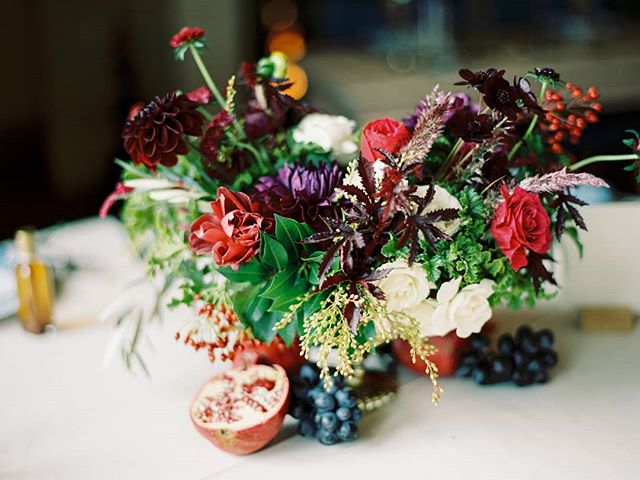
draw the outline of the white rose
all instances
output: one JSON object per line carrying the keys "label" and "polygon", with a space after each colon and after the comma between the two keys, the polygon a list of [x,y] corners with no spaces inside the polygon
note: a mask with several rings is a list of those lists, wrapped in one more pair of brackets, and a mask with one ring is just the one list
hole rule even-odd
{"label": "white rose", "polygon": [[436,335],[442,336],[455,329],[458,337],[465,338],[474,333],[480,332],[481,328],[492,317],[492,311],[488,299],[493,291],[493,281],[485,279],[478,284],[469,285],[459,290],[461,277],[451,281],[443,283],[437,293],[437,305],[431,317],[431,331]]}
{"label": "white rose", "polygon": [[335,116],[319,113],[311,113],[303,118],[302,120],[293,131],[293,139],[299,143],[312,143],[318,145],[326,152],[331,152],[335,158],[341,163],[352,159],[358,150],[358,146],[354,140],[355,121],[349,119],[343,116]]}
{"label": "white rose", "polygon": [[398,260],[397,261],[385,264],[380,267],[380,270],[389,270],[388,274],[378,282],[378,286],[381,288],[385,295],[388,309],[392,311],[402,311],[406,309],[411,308],[419,304],[428,297],[431,289],[435,287],[428,279],[426,273],[421,265],[415,264],[409,266],[405,260]]}
{"label": "white rose", "polygon": [[[458,199],[452,195],[445,189],[435,184],[435,190],[434,197],[424,210],[424,213],[428,213],[437,210],[449,208],[453,208],[459,210],[462,208]],[[446,234],[452,236],[458,231],[461,223],[460,217],[452,220],[437,222],[434,225]],[[416,194],[419,196],[424,197],[428,191],[428,187],[423,185],[417,186]]]}
{"label": "white rose", "polygon": [[420,333],[422,337],[437,336],[439,335],[433,328],[432,320],[433,314],[437,306],[437,301],[434,299],[426,299],[417,305],[410,308],[405,309],[404,312],[417,320],[420,328]]}

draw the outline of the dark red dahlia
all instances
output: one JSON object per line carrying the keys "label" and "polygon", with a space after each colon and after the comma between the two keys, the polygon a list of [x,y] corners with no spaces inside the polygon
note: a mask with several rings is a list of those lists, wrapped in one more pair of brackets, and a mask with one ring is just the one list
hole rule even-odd
{"label": "dark red dahlia", "polygon": [[199,136],[202,132],[202,124],[205,118],[196,110],[199,104],[191,100],[185,95],[177,95],[173,92],[161,97],[157,97],[136,113],[134,117],[126,122],[122,134],[125,149],[135,164],[143,164],[154,170],[159,163],[170,167],[177,163],[177,155],[185,155],[188,151],[188,146],[183,137],[184,135]]}
{"label": "dark red dahlia", "polygon": [[200,149],[203,156],[207,162],[215,162],[218,158],[218,154],[221,141],[224,136],[224,129],[231,124],[232,118],[226,110],[221,110],[207,126],[200,142]]}
{"label": "dark red dahlia", "polygon": [[255,187],[254,199],[264,204],[266,209],[274,214],[285,216],[308,224],[317,231],[327,229],[321,217],[330,218],[336,218],[337,207],[332,201],[336,195],[336,188],[341,184],[343,177],[343,172],[337,164],[322,163],[318,166],[310,165],[286,165],[278,170],[277,177],[261,177]]}
{"label": "dark red dahlia", "polygon": [[481,114],[476,114],[469,111],[459,110],[450,118],[447,125],[451,132],[454,136],[460,138],[466,142],[474,142],[478,143],[491,136],[494,125],[494,122],[489,115]]}
{"label": "dark red dahlia", "polygon": [[169,45],[174,48],[179,47],[187,43],[200,39],[204,37],[205,33],[203,29],[198,27],[184,27],[170,39]]}

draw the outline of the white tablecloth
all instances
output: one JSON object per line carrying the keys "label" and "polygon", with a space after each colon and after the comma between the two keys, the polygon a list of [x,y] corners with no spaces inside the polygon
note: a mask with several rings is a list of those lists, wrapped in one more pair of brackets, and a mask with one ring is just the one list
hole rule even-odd
{"label": "white tablecloth", "polygon": [[[520,389],[512,386],[478,387],[468,380],[444,379],[445,394],[439,407],[430,405],[430,386],[427,379],[409,376],[395,403],[363,419],[361,439],[353,443],[328,447],[292,434],[293,425],[289,421],[274,446],[248,457],[234,457],[219,451],[196,433],[188,418],[188,407],[197,389],[217,367],[211,366],[203,353],[197,354],[174,341],[172,336],[185,312],[172,313],[150,334],[154,350],[147,358],[153,379],[128,374],[117,362],[110,370],[103,370],[103,352],[113,327],[96,324],[97,312],[116,295],[119,277],[139,268],[131,259],[124,234],[115,222],[88,221],[75,224],[59,234],[58,245],[88,265],[71,279],[56,309],[60,327],[56,333],[37,337],[23,332],[15,320],[0,322],[0,479],[134,479],[271,478],[315,478],[356,474],[360,478],[413,473],[419,478],[598,479],[607,477],[619,479],[637,478],[639,465],[635,455],[640,441],[640,335],[637,329],[630,334],[579,334],[567,318],[535,312],[518,314],[511,327],[533,317],[538,325],[554,321],[561,361],[548,385]],[[607,286],[608,264],[601,256],[613,252],[598,249],[598,238],[590,246],[589,233],[585,239],[592,249],[579,279],[566,278],[573,285],[553,309],[585,301],[573,286],[587,288],[593,281],[585,277],[597,267],[601,290],[634,292],[627,283]],[[585,213],[595,233],[606,224],[630,213],[593,208]],[[612,262],[634,274],[639,257],[627,256],[626,261]],[[638,302],[638,296],[614,297],[612,303]],[[595,287],[589,294],[594,303],[602,302]],[[627,223],[618,224],[621,230],[638,228]]]}

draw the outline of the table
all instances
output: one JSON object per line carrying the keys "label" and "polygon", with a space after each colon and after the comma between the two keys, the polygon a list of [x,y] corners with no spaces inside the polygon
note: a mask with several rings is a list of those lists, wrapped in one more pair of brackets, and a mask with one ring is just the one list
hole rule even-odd
{"label": "table", "polygon": [[[357,474],[358,478],[413,473],[418,478],[496,478],[541,479],[636,478],[638,466],[635,453],[640,443],[640,378],[635,370],[640,362],[640,330],[627,334],[583,334],[573,328],[571,310],[561,309],[583,300],[571,285],[564,299],[533,312],[516,313],[519,320],[532,319],[534,325],[554,324],[561,361],[548,385],[521,389],[507,385],[483,388],[459,379],[443,379],[445,394],[438,408],[430,405],[430,385],[425,378],[406,374],[397,401],[363,419],[361,438],[355,443],[326,447],[293,434],[293,425],[289,420],[273,446],[248,457],[233,457],[216,449],[194,431],[188,416],[190,402],[197,389],[220,365],[210,365],[201,351],[199,355],[174,341],[172,335],[188,311],[173,312],[149,334],[155,352],[147,357],[152,378],[130,375],[117,362],[108,370],[103,369],[104,350],[113,326],[96,322],[98,312],[116,295],[121,278],[142,273],[142,267],[130,254],[124,232],[116,222],[91,219],[62,229],[53,243],[84,261],[85,267],[70,279],[56,309],[60,327],[56,333],[39,336],[26,334],[15,321],[0,322],[0,479],[135,479],[272,478],[316,478]],[[597,232],[608,222],[615,223],[639,206],[635,204],[587,208],[584,213],[593,230],[585,236],[586,248],[598,253]],[[604,263],[596,254],[579,268],[599,267],[600,285],[609,281]],[[627,264],[633,276],[635,256],[615,263],[619,272]],[[589,278],[572,279],[573,271],[566,281],[583,289]],[[606,288],[625,293],[627,285],[620,279],[620,288]],[[636,283],[628,290],[638,302]],[[622,222],[619,230],[638,228]],[[620,295],[613,303],[630,300]]]}

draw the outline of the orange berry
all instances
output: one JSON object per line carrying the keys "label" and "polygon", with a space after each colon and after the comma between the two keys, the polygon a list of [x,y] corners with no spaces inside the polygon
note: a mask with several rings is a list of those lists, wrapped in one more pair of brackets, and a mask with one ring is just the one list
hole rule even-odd
{"label": "orange berry", "polygon": [[577,98],[578,97],[582,96],[582,91],[579,87],[575,87],[572,91],[572,96]]}
{"label": "orange berry", "polygon": [[589,111],[585,113],[585,117],[588,123],[596,123],[598,120],[598,118],[596,114],[591,111]]}
{"label": "orange berry", "polygon": [[601,112],[603,107],[602,108],[602,104],[598,103],[594,103],[591,107],[594,111],[599,112]]}
{"label": "orange berry", "polygon": [[554,135],[554,137],[555,141],[560,142],[565,139],[565,133],[563,132],[559,132]]}
{"label": "orange berry", "polygon": [[551,145],[551,149],[554,153],[558,154],[562,152],[563,149],[562,148],[560,144],[556,143],[555,143]]}
{"label": "orange berry", "polygon": [[568,81],[565,85],[565,86],[567,90],[571,90],[576,86],[573,83],[569,82]]}
{"label": "orange berry", "polygon": [[587,92],[587,94],[593,99],[595,99],[599,97],[600,93],[598,88],[594,86],[590,86]]}
{"label": "orange berry", "polygon": [[552,98],[554,101],[558,101],[557,102],[562,100],[562,96],[560,94],[556,93],[555,92]]}
{"label": "orange berry", "polygon": [[578,128],[582,129],[586,127],[587,125],[587,123],[584,118],[581,117],[576,120],[576,124]]}
{"label": "orange berry", "polygon": [[562,102],[558,102],[555,107],[556,110],[561,111],[565,109],[565,104]]}

